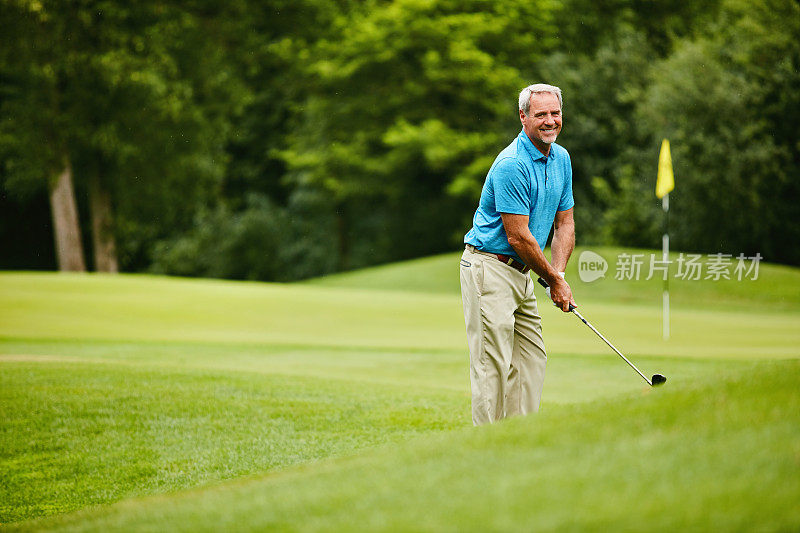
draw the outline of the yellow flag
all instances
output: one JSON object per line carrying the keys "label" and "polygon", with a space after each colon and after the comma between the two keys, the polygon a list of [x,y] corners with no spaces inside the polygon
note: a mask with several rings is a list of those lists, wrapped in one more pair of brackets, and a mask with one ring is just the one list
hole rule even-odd
{"label": "yellow flag", "polygon": [[658,169],[656,189],[655,191],[658,198],[662,198],[674,189],[674,178],[672,164],[669,141],[664,139],[661,146]]}

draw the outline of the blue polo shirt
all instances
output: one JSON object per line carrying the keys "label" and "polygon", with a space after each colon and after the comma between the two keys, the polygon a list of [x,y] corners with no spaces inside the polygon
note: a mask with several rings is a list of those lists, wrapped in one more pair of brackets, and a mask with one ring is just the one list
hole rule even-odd
{"label": "blue polo shirt", "polygon": [[538,150],[523,130],[497,157],[487,175],[482,191],[479,204],[473,219],[473,226],[464,239],[465,244],[470,244],[483,251],[508,255],[521,260],[509,243],[502,222],[500,213],[529,215],[529,229],[540,247],[544,248],[557,211],[564,211],[573,207],[571,160],[566,149],[553,142],[547,158]]}

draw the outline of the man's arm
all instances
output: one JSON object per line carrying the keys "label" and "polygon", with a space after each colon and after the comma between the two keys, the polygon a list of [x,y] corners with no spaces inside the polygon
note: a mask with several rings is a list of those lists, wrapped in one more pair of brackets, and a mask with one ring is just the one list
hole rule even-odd
{"label": "man's arm", "polygon": [[[558,270],[548,262],[537,242],[531,233],[528,224],[530,218],[526,215],[500,213],[509,243],[523,260],[537,274],[547,281],[550,286],[550,294],[553,302],[565,312],[569,312],[569,305],[577,306],[573,299],[570,287],[560,275]],[[568,253],[564,259],[564,267],[569,255]]]}
{"label": "man's arm", "polygon": [[560,272],[564,272],[575,245],[575,228],[573,214],[573,207],[567,210],[557,212],[554,221],[554,233],[551,246],[552,258],[552,264],[555,269]]}

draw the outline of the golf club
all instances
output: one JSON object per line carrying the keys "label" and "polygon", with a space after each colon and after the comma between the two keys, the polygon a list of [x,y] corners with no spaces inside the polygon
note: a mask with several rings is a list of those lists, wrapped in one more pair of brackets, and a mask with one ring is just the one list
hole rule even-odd
{"label": "golf club", "polygon": [[[660,374],[654,374],[650,380],[629,360],[592,325],[580,314],[571,303],[568,310],[573,313],[608,345],[652,387],[660,385],[666,382],[666,377]],[[546,289],[550,287],[545,280],[541,277],[536,281]]]}

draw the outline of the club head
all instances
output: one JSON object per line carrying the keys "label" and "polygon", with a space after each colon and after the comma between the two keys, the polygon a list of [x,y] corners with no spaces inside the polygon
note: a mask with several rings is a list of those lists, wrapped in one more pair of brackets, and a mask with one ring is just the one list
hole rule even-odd
{"label": "club head", "polygon": [[662,384],[666,382],[666,377],[660,374],[654,374],[651,381],[652,386],[657,386]]}

